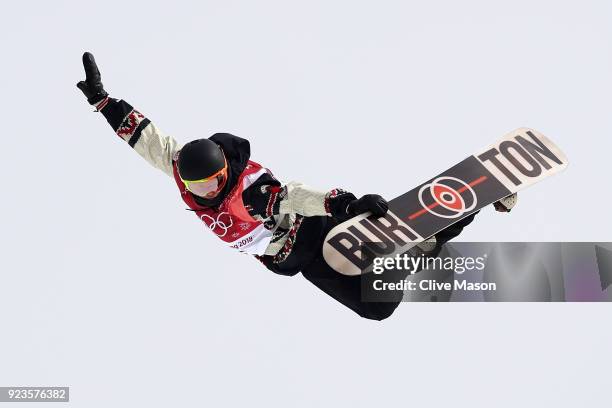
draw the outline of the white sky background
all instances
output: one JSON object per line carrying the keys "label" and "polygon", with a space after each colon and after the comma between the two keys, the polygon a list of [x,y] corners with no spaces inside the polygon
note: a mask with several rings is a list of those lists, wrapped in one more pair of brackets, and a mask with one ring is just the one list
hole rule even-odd
{"label": "white sky background", "polygon": [[461,238],[467,241],[610,241],[610,155],[612,74],[612,5],[604,1],[301,1],[172,2],[9,2],[1,9],[0,111],[4,120],[2,173],[0,285],[0,385],[71,385],[71,407],[188,406],[405,406],[588,406],[608,399],[610,306],[581,304],[404,304],[384,323],[362,320],[300,277],[276,277],[253,259],[224,247],[185,208],[171,179],[151,168],[116,136],[100,114],[93,113],[74,83],[84,78],[80,55],[86,50],[94,52],[110,95],[127,100],[169,134],[184,142],[223,130],[250,139],[253,159],[267,165],[281,180],[299,180],[322,189],[342,187],[360,194],[378,192],[390,200],[519,126],[533,127],[557,142],[571,160],[567,171],[525,191],[510,216],[484,210]]}

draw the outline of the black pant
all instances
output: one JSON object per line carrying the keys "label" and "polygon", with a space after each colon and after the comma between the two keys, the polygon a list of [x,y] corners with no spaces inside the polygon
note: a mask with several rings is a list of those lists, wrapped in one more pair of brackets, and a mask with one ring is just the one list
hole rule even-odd
{"label": "black pant", "polygon": [[326,263],[321,254],[309,265],[302,271],[302,275],[308,280],[324,292],[336,300],[352,310],[360,316],[368,319],[379,320],[385,319],[391,315],[400,303],[401,298],[395,301],[375,302],[365,302],[361,300],[361,276],[349,276],[343,275],[335,271]]}
{"label": "black pant", "polygon": [[[343,221],[332,217],[309,217],[302,226],[308,225],[308,231],[301,231],[291,254],[285,262],[278,264],[270,263],[272,257],[265,257],[264,264],[274,272],[285,275],[294,275],[300,271],[304,277],[324,292],[362,317],[375,320],[382,320],[388,318],[395,310],[403,298],[401,293],[385,297],[385,301],[363,302],[361,289],[362,281],[362,276],[349,276],[341,274],[332,269],[325,261],[322,254],[322,248],[325,237],[330,230]],[[436,234],[437,246],[430,256],[436,256],[440,251],[443,244],[460,234],[463,228],[474,220],[475,213]],[[397,281],[405,278],[409,271],[403,273],[388,276],[390,280]],[[308,247],[307,251],[301,250]]]}
{"label": "black pant", "polygon": [[327,217],[309,217],[304,219],[292,251],[288,258],[281,263],[276,264],[272,262],[273,257],[264,256],[262,260],[266,267],[276,273],[291,276],[301,272],[304,277],[324,292],[362,317],[377,320],[381,320],[390,316],[397,307],[401,299],[401,295],[396,301],[374,302],[362,302],[361,297],[361,277],[342,275],[331,268],[325,261],[322,254],[322,248],[325,237],[330,230],[344,220]]}

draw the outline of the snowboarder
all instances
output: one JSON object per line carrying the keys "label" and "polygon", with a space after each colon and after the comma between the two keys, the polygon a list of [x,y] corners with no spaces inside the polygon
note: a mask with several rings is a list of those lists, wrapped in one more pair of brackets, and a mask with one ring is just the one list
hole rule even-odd
{"label": "snowboarder", "polygon": [[[92,54],[86,51],[82,56],[86,79],[76,84],[92,106],[104,116],[117,135],[149,163],[164,172],[174,180],[185,203],[206,226],[224,242],[239,251],[253,255],[272,271],[278,274],[292,276],[300,273],[317,287],[364,318],[382,320],[391,315],[401,299],[391,302],[365,302],[361,300],[360,280],[359,276],[345,276],[334,271],[324,261],[321,252],[323,240],[329,230],[339,223],[355,215],[369,211],[378,216],[384,215],[388,209],[386,200],[378,194],[367,194],[358,199],[351,193],[338,188],[325,192],[316,191],[298,182],[281,183],[268,169],[250,159],[250,145],[248,140],[226,133],[217,133],[206,139],[196,139],[182,146],[173,138],[164,134],[155,124],[125,101],[109,97],[103,86],[100,73]],[[436,254],[446,241],[458,235],[473,219],[473,215],[436,235]]]}

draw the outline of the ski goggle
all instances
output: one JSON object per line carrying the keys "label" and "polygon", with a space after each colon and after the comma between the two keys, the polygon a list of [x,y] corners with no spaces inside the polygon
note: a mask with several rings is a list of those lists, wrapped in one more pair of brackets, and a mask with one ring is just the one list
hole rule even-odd
{"label": "ski goggle", "polygon": [[197,180],[185,180],[181,178],[181,180],[185,185],[186,189],[196,195],[203,197],[212,193],[219,191],[224,186],[227,176],[227,161],[225,161],[224,167],[220,170],[212,175],[206,178]]}

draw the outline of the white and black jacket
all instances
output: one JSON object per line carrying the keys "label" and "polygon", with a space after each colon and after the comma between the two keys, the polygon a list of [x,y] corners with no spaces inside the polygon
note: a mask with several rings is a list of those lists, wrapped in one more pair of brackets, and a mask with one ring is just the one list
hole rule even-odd
{"label": "white and black jacket", "polygon": [[[274,177],[270,171],[261,176],[243,192],[242,198],[246,208],[251,216],[264,222],[265,227],[274,231],[273,237],[263,256],[258,257],[268,268],[278,273],[293,275],[319,251],[327,217],[331,216],[341,220],[348,218],[346,211],[348,203],[355,199],[354,195],[341,189],[335,189],[325,192],[318,191],[298,182],[283,183]],[[163,133],[156,125],[125,101],[107,97],[95,106],[103,114],[117,135],[125,141],[142,157],[150,164],[173,178],[173,165],[182,146],[173,138]],[[250,157],[250,146],[248,140],[226,133],[217,133],[209,138],[222,147],[228,161],[230,172],[228,182],[220,195],[212,200],[197,198],[198,204],[214,207],[222,201],[225,195],[232,189]]]}

